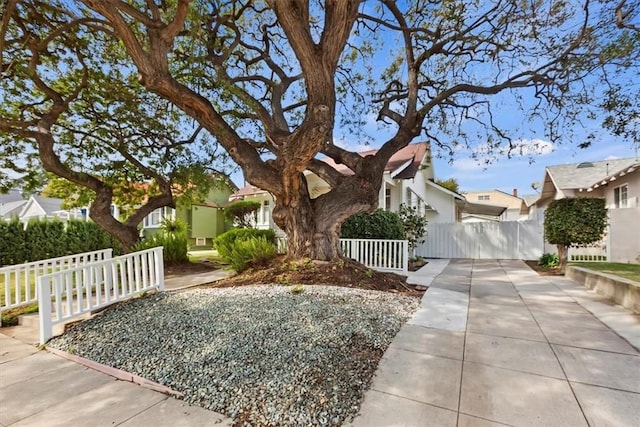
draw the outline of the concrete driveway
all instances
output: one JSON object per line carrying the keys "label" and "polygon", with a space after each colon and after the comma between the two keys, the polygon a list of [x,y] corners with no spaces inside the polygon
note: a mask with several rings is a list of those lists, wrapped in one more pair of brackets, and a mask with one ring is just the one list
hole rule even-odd
{"label": "concrete driveway", "polygon": [[632,427],[640,424],[640,317],[563,277],[541,277],[520,261],[432,260],[425,269],[410,277],[411,281],[431,286],[424,296],[421,307],[400,331],[382,359],[353,426],[590,426]]}

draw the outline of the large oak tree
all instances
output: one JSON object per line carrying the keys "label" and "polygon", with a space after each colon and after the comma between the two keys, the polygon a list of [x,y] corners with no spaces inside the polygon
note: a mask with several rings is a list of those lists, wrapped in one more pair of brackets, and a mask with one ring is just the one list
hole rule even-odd
{"label": "large oak tree", "polygon": [[[507,104],[532,120],[547,123],[547,137],[555,139],[597,112],[599,97],[611,92],[637,93],[637,73],[640,41],[634,29],[639,17],[634,3],[582,0],[560,2],[539,0],[459,0],[398,2],[390,0],[269,0],[153,1],[82,0],[61,2],[58,6],[74,12],[76,20],[95,19],[124,49],[139,75],[139,84],[180,109],[216,138],[242,170],[247,181],[275,195],[274,221],[288,234],[291,256],[329,259],[339,256],[338,231],[341,223],[351,215],[376,209],[385,164],[393,154],[420,135],[443,149],[456,144],[484,144],[491,150],[504,145],[518,147],[513,139],[523,135],[509,133],[510,121],[493,113],[497,104]],[[385,129],[386,139],[376,154],[364,157],[333,144],[338,132],[352,131],[351,138],[361,138],[363,121],[373,115]],[[312,171],[330,184],[330,192],[311,199],[303,171]],[[324,155],[349,168],[354,174],[340,174],[320,159]]]}

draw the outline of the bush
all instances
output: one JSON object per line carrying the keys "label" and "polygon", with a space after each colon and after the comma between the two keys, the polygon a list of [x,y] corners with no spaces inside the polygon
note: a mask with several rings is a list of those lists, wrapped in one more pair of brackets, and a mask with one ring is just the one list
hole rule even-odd
{"label": "bush", "polygon": [[32,219],[27,225],[26,229],[19,219],[15,218],[8,222],[0,220],[0,266],[19,264],[51,258],[109,248],[113,248],[114,256],[122,253],[120,244],[114,240],[95,223],[91,221],[77,220],[69,220],[66,224],[57,219],[50,220]]}
{"label": "bush", "polygon": [[134,245],[132,251],[139,251],[156,247],[163,246],[163,259],[165,263],[179,263],[188,261],[188,228],[186,223],[179,219],[172,220],[167,218],[161,224],[161,232],[139,242]]}
{"label": "bush", "polygon": [[558,265],[559,263],[559,259],[557,254],[553,253],[544,253],[540,258],[538,261],[538,264],[547,267],[554,267]]}
{"label": "bush", "polygon": [[14,218],[9,222],[0,219],[0,266],[20,264],[26,262],[28,258],[28,254],[26,244],[27,241],[23,224],[16,218]]}
{"label": "bush", "polygon": [[349,218],[341,225],[341,238],[368,239],[382,239],[401,240],[405,238],[405,230],[401,219],[399,215],[393,212],[377,209],[372,215],[362,214],[355,215]]}
{"label": "bush", "polygon": [[398,213],[403,223],[405,231],[405,237],[408,241],[409,251],[413,255],[418,245],[425,242],[426,229],[428,222],[427,218],[419,212],[418,208],[409,206],[403,203],[401,205]]}
{"label": "bush", "polygon": [[232,245],[228,261],[232,268],[238,272],[240,272],[251,266],[264,266],[277,255],[276,246],[264,237],[252,237],[248,239],[236,239]]}
{"label": "bush", "polygon": [[275,232],[272,230],[262,230],[246,228],[247,229],[232,229],[218,236],[214,241],[214,247],[223,261],[228,263],[237,271],[242,271],[250,264],[256,265],[265,263],[272,259],[277,253]]}

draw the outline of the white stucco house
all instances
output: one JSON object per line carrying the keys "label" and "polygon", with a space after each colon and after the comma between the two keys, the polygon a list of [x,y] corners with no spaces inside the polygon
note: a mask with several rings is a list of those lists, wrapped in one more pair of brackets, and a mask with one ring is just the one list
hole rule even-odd
{"label": "white stucco house", "polygon": [[[466,202],[464,197],[439,185],[434,182],[435,177],[433,165],[430,161],[430,145],[426,142],[412,143],[400,150],[391,157],[384,170],[383,181],[379,194],[378,208],[397,212],[402,203],[417,207],[427,218],[430,223],[449,223],[459,221],[462,208]],[[250,200],[257,200],[262,204],[258,213],[257,228],[268,228],[277,229],[271,217],[271,212],[274,202],[273,196],[266,191],[249,185],[238,190],[230,196],[230,201],[243,199]],[[305,172],[310,193],[313,198],[330,191],[329,185],[319,177],[311,172]],[[345,175],[354,173],[344,165],[336,165],[329,157],[323,160]],[[375,154],[377,150],[369,150],[358,154],[365,156]]]}
{"label": "white stucco house", "polygon": [[13,217],[17,217],[25,204],[26,204],[27,200],[25,200],[20,192],[16,190],[11,190],[5,194],[0,194],[0,218],[7,220],[11,219]]}
{"label": "white stucco house", "polygon": [[[569,197],[601,197],[605,198],[609,216],[609,228],[602,249],[610,261],[640,263],[640,158],[626,158],[552,166],[546,167],[540,197],[529,209],[529,218],[543,221],[545,211],[551,201]],[[550,252],[556,251],[552,246],[548,248]]]}

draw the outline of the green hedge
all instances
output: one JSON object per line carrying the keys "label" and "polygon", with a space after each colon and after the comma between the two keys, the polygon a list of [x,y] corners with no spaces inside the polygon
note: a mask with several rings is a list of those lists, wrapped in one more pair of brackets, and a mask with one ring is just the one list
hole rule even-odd
{"label": "green hedge", "polygon": [[73,254],[87,252],[109,248],[114,248],[114,256],[122,252],[119,244],[115,241],[94,222],[82,220],[69,220],[66,224],[57,219],[51,220],[44,220],[36,219],[29,221],[26,228],[17,218],[9,221],[0,220],[0,266],[18,264]]}
{"label": "green hedge", "polygon": [[341,238],[366,239],[383,239],[400,240],[405,239],[405,231],[403,223],[399,215],[393,212],[378,209],[370,215],[362,214],[355,215],[349,218],[341,225]]}

